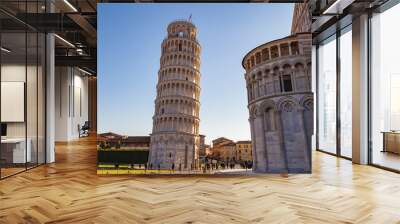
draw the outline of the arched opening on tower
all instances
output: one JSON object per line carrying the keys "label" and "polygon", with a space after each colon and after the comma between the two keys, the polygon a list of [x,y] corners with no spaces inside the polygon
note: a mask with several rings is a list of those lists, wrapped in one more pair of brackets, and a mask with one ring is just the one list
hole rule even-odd
{"label": "arched opening on tower", "polygon": [[275,118],[274,113],[275,111],[271,108],[267,108],[265,111],[264,115],[264,119],[265,131],[267,132],[274,131],[275,129]]}
{"label": "arched opening on tower", "polygon": [[185,145],[185,149],[184,162],[184,168],[187,168],[188,166],[187,167],[188,163],[188,147],[189,146]]}
{"label": "arched opening on tower", "polygon": [[282,75],[281,78],[281,92],[289,92],[293,91],[292,81],[291,79],[291,75],[289,74],[285,74],[287,75]]}

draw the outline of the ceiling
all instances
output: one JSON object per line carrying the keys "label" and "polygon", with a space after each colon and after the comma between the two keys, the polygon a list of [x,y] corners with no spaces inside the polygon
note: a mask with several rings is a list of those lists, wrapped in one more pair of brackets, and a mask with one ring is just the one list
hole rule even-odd
{"label": "ceiling", "polygon": [[[47,5],[45,0],[26,1],[10,0],[1,0],[0,5],[0,24],[2,32],[2,45],[12,50],[5,58],[16,60],[27,53],[28,59],[31,54],[35,53],[37,49],[34,43],[28,43],[37,33],[51,32],[56,34],[55,39],[55,60],[56,66],[77,66],[93,74],[97,74],[97,12],[96,10],[97,0],[47,0]],[[28,44],[25,43],[25,32],[27,32],[27,37]],[[29,35],[33,32],[35,35]]]}

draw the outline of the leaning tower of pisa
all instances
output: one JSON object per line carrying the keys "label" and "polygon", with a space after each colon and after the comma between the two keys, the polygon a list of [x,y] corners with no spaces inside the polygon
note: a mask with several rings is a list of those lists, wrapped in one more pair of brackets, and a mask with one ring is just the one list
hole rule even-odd
{"label": "leaning tower of pisa", "polygon": [[158,73],[157,96],[155,102],[155,112],[153,118],[153,127],[151,138],[149,160],[149,165],[153,168],[170,169],[173,165],[175,169],[195,169],[198,167],[199,149],[199,112],[200,104],[199,100],[200,90],[200,52],[201,48],[196,38],[197,33],[197,29],[191,21],[183,20],[178,20],[169,24],[167,30],[168,33],[161,45],[161,49],[160,68]]}

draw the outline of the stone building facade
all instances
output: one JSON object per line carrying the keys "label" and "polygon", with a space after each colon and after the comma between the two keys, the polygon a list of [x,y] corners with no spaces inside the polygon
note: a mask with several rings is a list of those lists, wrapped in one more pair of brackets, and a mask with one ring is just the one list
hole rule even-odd
{"label": "stone building facade", "polygon": [[311,5],[309,4],[309,0],[305,0],[304,3],[295,3],[292,21],[291,34],[301,33],[306,32],[311,32],[312,15],[310,9]]}
{"label": "stone building facade", "polygon": [[238,163],[248,161],[246,162],[252,161],[252,150],[251,141],[239,141],[235,142],[232,140],[222,137],[212,141],[213,145],[211,149],[211,157],[217,160],[224,162],[234,162]]}
{"label": "stone building facade", "polygon": [[252,161],[252,148],[251,141],[237,141],[236,144],[236,159],[239,161]]}
{"label": "stone building facade", "polygon": [[169,24],[167,29],[168,35],[164,40],[161,47],[162,52],[160,60],[160,68],[158,73],[157,96],[155,102],[155,113],[153,117],[153,128],[151,136],[149,161],[149,165],[163,169],[170,169],[173,163],[175,167],[181,166],[184,169],[193,169],[198,167],[200,141],[199,130],[200,121],[199,117],[200,101],[199,103],[200,91],[200,55],[201,47],[196,38],[197,34],[197,29],[192,22],[184,20],[178,20]]}
{"label": "stone building facade", "polygon": [[250,51],[244,58],[242,64],[246,71],[245,78],[247,87],[249,118],[253,151],[253,171],[258,172],[278,173],[282,172],[297,173],[307,173],[311,171],[311,137],[313,130],[313,95],[311,91],[311,33],[297,33],[286,37],[263,44]]}
{"label": "stone building facade", "polygon": [[236,160],[236,145],[234,141],[223,137],[211,141],[213,142],[212,151],[212,157],[217,160],[223,162],[231,162]]}
{"label": "stone building facade", "polygon": [[205,137],[207,136],[203,135],[200,134],[199,137],[200,137],[199,150],[199,158],[204,158],[206,154],[205,151],[205,145],[206,147],[205,141]]}

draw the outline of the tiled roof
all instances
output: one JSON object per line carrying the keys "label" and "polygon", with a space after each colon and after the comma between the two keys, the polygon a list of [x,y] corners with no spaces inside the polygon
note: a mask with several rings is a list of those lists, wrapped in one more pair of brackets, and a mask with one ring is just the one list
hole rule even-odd
{"label": "tiled roof", "polygon": [[150,143],[150,136],[129,136],[125,139],[123,139],[123,142],[126,143]]}
{"label": "tiled roof", "polygon": [[111,132],[106,132],[108,133],[102,133],[98,135],[105,138],[121,138],[124,136]]}
{"label": "tiled roof", "polygon": [[103,140],[112,141],[112,142],[121,140],[122,143],[150,143],[150,136],[125,136],[121,135],[111,132],[106,132],[108,133],[103,133],[98,135],[98,140]]}
{"label": "tiled roof", "polygon": [[240,141],[235,142],[238,144],[251,144],[251,140],[244,140]]}

